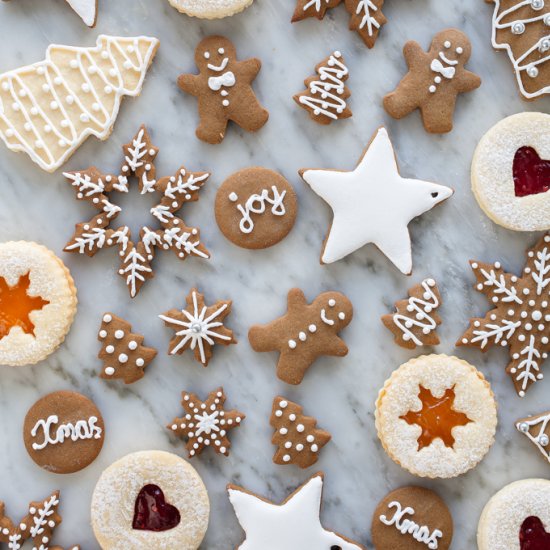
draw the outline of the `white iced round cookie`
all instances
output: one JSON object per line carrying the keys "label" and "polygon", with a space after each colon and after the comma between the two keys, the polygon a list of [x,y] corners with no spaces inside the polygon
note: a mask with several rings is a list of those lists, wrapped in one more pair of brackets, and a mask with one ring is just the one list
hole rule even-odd
{"label": "white iced round cookie", "polygon": [[378,435],[384,449],[393,460],[414,475],[432,478],[451,478],[463,474],[477,465],[486,454],[493,443],[497,424],[496,402],[489,384],[475,367],[457,357],[433,354],[412,359],[395,370],[380,391],[376,402],[375,419]]}
{"label": "white iced round cookie", "polygon": [[537,112],[524,112],[503,119],[490,129],[481,139],[474,154],[471,169],[472,190],[481,208],[492,221],[509,229],[517,231],[542,231],[550,228],[550,115]]}
{"label": "white iced round cookie", "polygon": [[91,520],[96,539],[103,550],[134,549],[160,549],[195,550],[199,548],[207,529],[210,509],[208,494],[200,476],[188,462],[174,454],[161,451],[142,451],[127,455],[110,466],[103,472],[94,490],[91,506]]}
{"label": "white iced round cookie", "polygon": [[486,505],[479,520],[477,538],[478,550],[521,550],[520,538],[523,539],[524,548],[531,548],[535,540],[539,543],[538,548],[550,548],[550,481],[545,479],[525,479],[507,485],[493,496]]}
{"label": "white iced round cookie", "polygon": [[34,364],[42,360],[55,351],[65,338],[73,321],[77,306],[76,288],[69,271],[58,257],[47,248],[34,242],[19,241],[0,243],[0,365],[19,366]]}
{"label": "white iced round cookie", "polygon": [[169,0],[170,4],[179,11],[190,16],[206,19],[218,19],[234,15],[242,11],[247,8],[252,4],[253,0]]}

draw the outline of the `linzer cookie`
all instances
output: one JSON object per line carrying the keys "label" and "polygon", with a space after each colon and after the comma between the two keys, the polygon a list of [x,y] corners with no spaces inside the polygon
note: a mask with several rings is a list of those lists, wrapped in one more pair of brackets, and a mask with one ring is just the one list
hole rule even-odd
{"label": "linzer cookie", "polygon": [[66,0],[69,5],[79,16],[88,27],[95,27],[96,22],[97,18],[98,6],[98,0]]}
{"label": "linzer cookie", "polygon": [[94,533],[102,550],[117,550],[123,548],[144,549],[163,548],[167,549],[196,550],[200,547],[208,526],[210,507],[207,491],[198,473],[187,461],[171,453],[151,450],[129,454],[111,465],[103,472],[93,492],[91,507],[91,520]]}
{"label": "linzer cookie", "polygon": [[397,369],[385,383],[378,396],[375,414],[376,428],[383,448],[394,461],[413,474],[421,477],[440,478],[451,478],[462,474],[475,467],[482,459],[493,444],[497,423],[496,402],[489,384],[476,368],[461,359],[444,355],[429,355],[412,359]]}
{"label": "linzer cookie", "polygon": [[220,229],[226,238],[238,246],[249,249],[258,249],[270,247],[284,239],[294,226],[298,207],[296,193],[287,180],[276,172],[264,168],[254,167],[238,171],[227,179],[217,191],[215,205],[216,220]]}
{"label": "linzer cookie", "polygon": [[550,411],[545,411],[547,412],[525,418],[520,419],[516,421],[516,427],[519,432],[524,434],[536,447],[544,457],[550,464]]}
{"label": "linzer cookie", "polygon": [[536,112],[523,112],[503,119],[490,129],[481,139],[474,154],[471,169],[472,191],[481,208],[492,221],[509,229],[517,231],[541,231],[550,229],[550,115]]}
{"label": "linzer cookie", "polygon": [[378,505],[373,515],[371,532],[375,550],[422,550],[431,549],[446,550],[450,547],[453,536],[453,520],[447,505],[435,492],[422,487],[410,486],[400,488],[389,493]]}
{"label": "linzer cookie", "polygon": [[37,243],[20,241],[14,242],[0,243],[0,365],[19,366],[37,363],[53,353],[64,340],[72,324],[77,306],[76,289],[70,273],[61,260],[51,251]]}
{"label": "linzer cookie", "polygon": [[253,2],[253,0],[169,0],[170,4],[179,11],[193,17],[204,19],[219,19],[234,15],[249,7]]}
{"label": "linzer cookie", "polygon": [[427,52],[415,41],[408,41],[402,50],[409,70],[396,89],[384,97],[384,108],[393,118],[400,119],[419,108],[425,129],[431,133],[445,133],[452,130],[455,106],[458,94],[472,91],[481,85],[481,78],[464,68],[471,55],[471,43],[465,34],[456,29],[447,29],[435,35]]}

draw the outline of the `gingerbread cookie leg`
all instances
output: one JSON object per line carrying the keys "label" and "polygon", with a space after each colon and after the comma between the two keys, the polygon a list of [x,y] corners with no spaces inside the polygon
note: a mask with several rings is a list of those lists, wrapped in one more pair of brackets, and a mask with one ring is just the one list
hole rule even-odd
{"label": "gingerbread cookie leg", "polygon": [[218,110],[201,115],[201,121],[196,130],[196,136],[202,141],[212,144],[218,144],[222,142],[225,136],[228,124],[228,120],[225,115],[225,114]]}
{"label": "gingerbread cookie leg", "polygon": [[419,106],[424,127],[428,132],[440,134],[450,132],[453,127],[453,115],[456,103],[456,97],[448,98],[442,96],[433,99],[433,100],[429,105],[425,107],[421,105]]}
{"label": "gingerbread cookie leg", "polygon": [[246,102],[247,106],[247,110],[236,110],[232,113],[231,118],[234,122],[244,130],[250,132],[255,132],[262,128],[267,122],[269,118],[269,114],[267,110],[263,108],[253,92],[249,91],[248,93],[243,93],[243,102]]}

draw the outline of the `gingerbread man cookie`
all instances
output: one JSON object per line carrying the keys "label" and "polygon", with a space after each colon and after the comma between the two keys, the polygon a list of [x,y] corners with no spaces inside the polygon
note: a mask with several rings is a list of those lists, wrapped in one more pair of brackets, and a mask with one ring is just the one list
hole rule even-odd
{"label": "gingerbread man cookie", "polygon": [[279,351],[280,355],[277,366],[277,377],[290,384],[296,385],[301,382],[306,372],[316,358],[323,355],[344,357],[348,352],[347,345],[337,334],[350,323],[353,315],[353,307],[348,298],[339,292],[326,292],[318,296],[312,303],[308,304],[304,294],[300,289],[294,288],[288,292],[288,310],[286,314],[266,325],[252,327],[249,332],[249,340],[254,350],[260,352]]}
{"label": "gingerbread man cookie", "polygon": [[251,86],[261,68],[261,61],[255,57],[244,61],[238,61],[235,47],[230,40],[221,36],[210,36],[201,41],[195,51],[195,61],[200,74],[182,74],[178,79],[178,85],[185,92],[197,97],[200,121],[196,134],[199,139],[211,144],[221,143],[224,139],[228,122],[232,121],[245,130],[251,132],[257,131],[266,124],[270,114],[260,104]]}
{"label": "gingerbread man cookie", "polygon": [[410,41],[405,44],[403,52],[409,71],[401,81],[396,89],[384,97],[384,108],[394,118],[401,119],[416,109],[420,110],[425,129],[431,133],[445,133],[451,131],[453,126],[453,117],[457,95],[474,90],[481,85],[480,77],[464,68],[471,55],[471,45],[467,35],[456,29],[447,29],[436,34],[427,53],[416,41]]}

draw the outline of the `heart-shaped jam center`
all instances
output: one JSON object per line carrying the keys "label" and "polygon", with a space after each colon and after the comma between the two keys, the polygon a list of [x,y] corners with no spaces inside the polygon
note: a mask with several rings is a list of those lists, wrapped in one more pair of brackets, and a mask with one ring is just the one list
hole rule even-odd
{"label": "heart-shaped jam center", "polygon": [[520,540],[520,550],[550,550],[550,533],[546,532],[541,520],[535,516],[530,516],[524,520],[523,524],[521,525],[519,538]]}
{"label": "heart-shaped jam center", "polygon": [[550,188],[550,161],[541,159],[536,150],[532,147],[525,146],[518,149],[515,154],[513,162],[513,174],[515,194],[518,197],[523,197],[535,194],[546,193]]}
{"label": "heart-shaped jam center", "polygon": [[181,517],[177,508],[166,502],[163,491],[156,485],[150,484],[143,487],[136,498],[134,516],[132,525],[133,529],[159,532],[172,529],[180,523]]}

